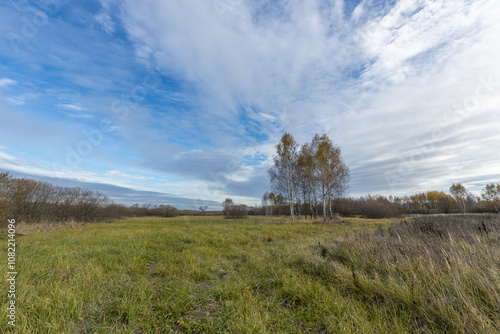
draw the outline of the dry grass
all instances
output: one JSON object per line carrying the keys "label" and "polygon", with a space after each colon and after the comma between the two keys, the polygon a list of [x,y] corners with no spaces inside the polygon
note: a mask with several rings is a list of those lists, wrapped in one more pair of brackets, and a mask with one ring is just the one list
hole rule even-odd
{"label": "dry grass", "polygon": [[17,224],[16,233],[18,235],[26,235],[36,233],[47,232],[51,232],[63,229],[69,229],[83,226],[87,223],[81,222],[72,221],[66,222],[45,222],[36,223],[23,223]]}
{"label": "dry grass", "polygon": [[[500,295],[499,261],[500,257],[498,218],[469,216],[463,219],[455,217],[421,218],[390,225],[390,221],[353,218],[327,223],[309,220],[292,222],[281,218],[251,217],[241,221],[217,217],[139,218],[60,229],[58,225],[45,227],[40,231],[17,229],[27,234],[17,238],[18,249],[17,258],[17,333],[405,333],[499,333]],[[7,295],[3,292],[0,296],[0,332],[9,332],[6,322]],[[0,291],[7,291],[7,280],[1,280]],[[7,273],[6,262],[0,262],[0,272]],[[0,246],[4,255],[8,245],[4,241]]]}
{"label": "dry grass", "polygon": [[354,295],[369,305],[385,308],[399,310],[409,315],[411,327],[417,332],[429,332],[440,331],[458,333],[495,333],[500,331],[500,223],[498,216],[469,215],[457,216],[420,217],[394,224],[388,229],[380,229],[374,232],[361,233],[354,237],[337,239],[324,246],[316,247],[316,251],[325,261],[316,263],[309,259],[304,259],[302,264],[306,270],[325,280],[330,280],[346,295]]}

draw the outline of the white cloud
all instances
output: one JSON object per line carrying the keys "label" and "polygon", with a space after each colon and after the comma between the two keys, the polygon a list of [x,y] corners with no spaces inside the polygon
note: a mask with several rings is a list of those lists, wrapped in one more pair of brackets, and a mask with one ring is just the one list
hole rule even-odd
{"label": "white cloud", "polygon": [[26,93],[17,95],[9,96],[0,96],[0,100],[2,100],[14,105],[21,106],[25,105],[27,102],[35,99],[39,97],[39,94],[29,93]]}
{"label": "white cloud", "polygon": [[64,112],[65,115],[71,118],[87,119],[91,119],[96,117],[95,116],[91,114],[85,113],[76,113]]}
{"label": "white cloud", "polygon": [[107,176],[114,177],[118,177],[123,179],[132,180],[143,180],[147,179],[151,180],[154,178],[150,177],[147,177],[141,174],[133,174],[125,173],[121,171],[115,170],[109,170],[111,171],[107,171],[104,175],[106,178]]}
{"label": "white cloud", "polygon": [[59,103],[61,104],[56,104],[55,106],[63,110],[63,114],[71,118],[87,119],[91,119],[96,117],[95,116],[87,112],[85,112],[87,109],[81,106],[75,104],[67,103]]}
{"label": "white cloud", "polygon": [[103,6],[100,11],[96,14],[94,16],[95,21],[98,23],[107,34],[113,34],[115,31],[115,23],[111,17],[110,12],[111,3],[107,1],[103,1]]}
{"label": "white cloud", "polygon": [[[485,12],[487,6],[468,6],[466,2],[459,1],[449,2],[413,1],[400,1],[388,14],[378,19],[371,21],[363,28],[364,36],[364,47],[368,55],[374,59],[374,64],[364,74],[366,80],[374,79],[378,81],[388,79],[396,83],[427,65],[434,65],[448,59],[454,51],[458,51],[452,47],[462,42],[470,45],[470,39],[475,39],[484,27],[480,25],[484,15],[492,15]],[[452,50],[445,48],[451,46]],[[413,59],[417,57],[423,57],[420,59]]]}
{"label": "white cloud", "polygon": [[63,109],[67,109],[77,111],[83,111],[86,109],[82,107],[74,104],[57,104],[56,106]]}
{"label": "white cloud", "polygon": [[8,78],[0,78],[0,87],[7,87],[7,86],[16,84],[16,81]]}
{"label": "white cloud", "polygon": [[[461,118],[460,126],[450,127],[448,123],[449,113],[461,115],[453,105],[474,102],[473,97],[482,77],[490,75],[500,81],[500,67],[494,59],[500,52],[496,37],[500,27],[500,10],[494,1],[469,2],[465,1],[442,2],[401,0],[390,10],[383,9],[375,16],[371,2],[360,3],[350,18],[342,15],[341,6],[320,7],[318,1],[292,1],[276,5],[282,7],[275,11],[270,3],[258,8],[258,3],[242,2],[199,3],[194,1],[168,2],[150,0],[139,3],[129,1],[122,5],[124,24],[139,53],[146,49],[157,67],[170,73],[174,71],[199,87],[203,94],[198,101],[204,112],[204,129],[213,129],[210,125],[223,117],[230,127],[241,128],[242,124],[237,111],[242,106],[254,106],[261,110],[260,118],[271,143],[275,142],[283,129],[290,131],[301,141],[310,140],[314,133],[326,132],[340,144],[353,171],[353,189],[363,191],[370,182],[374,192],[386,192],[392,190],[385,173],[397,174],[403,159],[412,158],[423,139],[429,139],[436,130],[445,130],[446,134],[432,145],[420,164],[412,167],[412,173],[404,174],[397,190],[415,190],[431,175],[441,186],[450,181],[449,173],[443,166],[455,166],[462,158],[472,159],[479,165],[500,148],[492,136],[499,123],[483,118],[488,111],[499,112],[498,96],[500,88],[481,101],[474,112],[477,125],[472,129],[468,119]],[[458,170],[452,174],[456,182],[467,175]],[[225,129],[215,132],[214,136],[227,137],[230,132]],[[464,152],[461,148],[482,145],[482,149]],[[372,168],[370,161],[378,163],[376,169]],[[276,121],[280,124],[275,127],[269,125]],[[473,169],[478,176],[482,170]]]}
{"label": "white cloud", "polygon": [[21,106],[25,104],[25,99],[20,96],[3,96],[5,97],[1,97],[1,99],[11,104],[12,104],[16,105]]}

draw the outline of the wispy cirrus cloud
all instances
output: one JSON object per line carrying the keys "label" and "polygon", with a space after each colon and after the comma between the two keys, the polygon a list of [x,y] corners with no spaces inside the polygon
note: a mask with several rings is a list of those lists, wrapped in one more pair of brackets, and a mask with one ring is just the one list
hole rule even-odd
{"label": "wispy cirrus cloud", "polygon": [[57,105],[55,106],[64,111],[62,113],[69,117],[75,118],[86,119],[91,119],[96,117],[90,113],[89,114],[85,108],[78,105],[65,103],[67,104],[55,104]]}
{"label": "wispy cirrus cloud", "polygon": [[93,16],[95,20],[102,28],[105,32],[109,34],[113,34],[115,31],[115,23],[111,17],[110,12],[110,7],[109,3],[105,2],[103,2],[103,6],[99,12]]}
{"label": "wispy cirrus cloud", "polygon": [[86,109],[80,106],[73,104],[57,104],[56,106],[62,109],[72,110],[77,111],[85,111]]}

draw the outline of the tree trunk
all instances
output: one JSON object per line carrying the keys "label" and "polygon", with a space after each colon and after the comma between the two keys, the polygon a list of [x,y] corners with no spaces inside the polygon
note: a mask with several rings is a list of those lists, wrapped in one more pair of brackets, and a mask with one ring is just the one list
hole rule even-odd
{"label": "tree trunk", "polygon": [[325,223],[326,221],[326,204],[327,194],[326,196],[325,191],[323,191],[323,218]]}
{"label": "tree trunk", "polygon": [[333,219],[333,213],[331,203],[332,201],[329,195],[328,201],[329,209],[330,219]]}
{"label": "tree trunk", "polygon": [[297,206],[298,204],[297,211],[298,220],[301,220],[301,203],[300,198],[296,199],[298,200]]}
{"label": "tree trunk", "polygon": [[290,210],[292,221],[294,221],[294,216],[293,203],[294,199],[292,179],[293,177],[292,171],[290,166],[288,166],[287,169],[287,176],[286,174],[287,182],[287,188],[288,198]]}
{"label": "tree trunk", "polygon": [[309,198],[310,214],[312,220],[313,218],[313,213],[314,215],[313,209],[313,205],[311,195],[311,193],[309,193]]}
{"label": "tree trunk", "polygon": [[318,208],[316,195],[315,191],[313,195],[314,199],[315,215],[315,219],[318,219],[319,215],[318,212]]}

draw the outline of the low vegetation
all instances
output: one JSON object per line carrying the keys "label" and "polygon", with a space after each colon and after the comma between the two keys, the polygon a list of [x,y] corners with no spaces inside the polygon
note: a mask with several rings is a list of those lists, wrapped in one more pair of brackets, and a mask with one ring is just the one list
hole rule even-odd
{"label": "low vegetation", "polygon": [[226,198],[222,205],[224,209],[223,211],[225,218],[230,219],[239,219],[244,218],[246,217],[248,213],[248,209],[246,205],[240,204],[235,204],[232,199],[228,198]]}
{"label": "low vegetation", "polygon": [[0,172],[0,227],[6,227],[8,219],[14,218],[18,221],[30,223],[67,222],[77,223],[101,221],[134,216],[148,216],[173,217],[177,215],[177,209],[170,205],[159,205],[144,204],[140,206],[136,204],[129,207],[111,202],[108,197],[97,191],[75,187],[61,187],[45,182],[27,178],[16,178],[8,173]]}
{"label": "low vegetation", "polygon": [[424,216],[394,224],[388,229],[380,229],[375,232],[362,233],[346,238],[340,238],[317,249],[325,261],[305,256],[299,263],[305,272],[333,284],[345,295],[354,295],[371,307],[379,309],[392,315],[398,324],[395,328],[404,328],[408,331],[459,333],[496,333],[500,331],[500,222],[498,216],[472,215],[443,216]]}
{"label": "low vegetation", "polygon": [[[138,218],[91,224],[47,232],[34,231],[18,237],[17,333],[429,333],[440,332],[463,333],[496,333],[500,331],[500,223],[498,217],[480,215],[412,218],[400,222],[384,219],[338,218],[328,224],[309,219],[298,222],[276,217],[252,217],[234,220],[217,217]],[[1,294],[0,332],[6,332],[6,294]],[[1,280],[0,291],[7,291],[7,282]],[[7,243],[2,241],[1,249],[5,255]],[[0,271],[6,273],[6,264],[1,262]]]}

